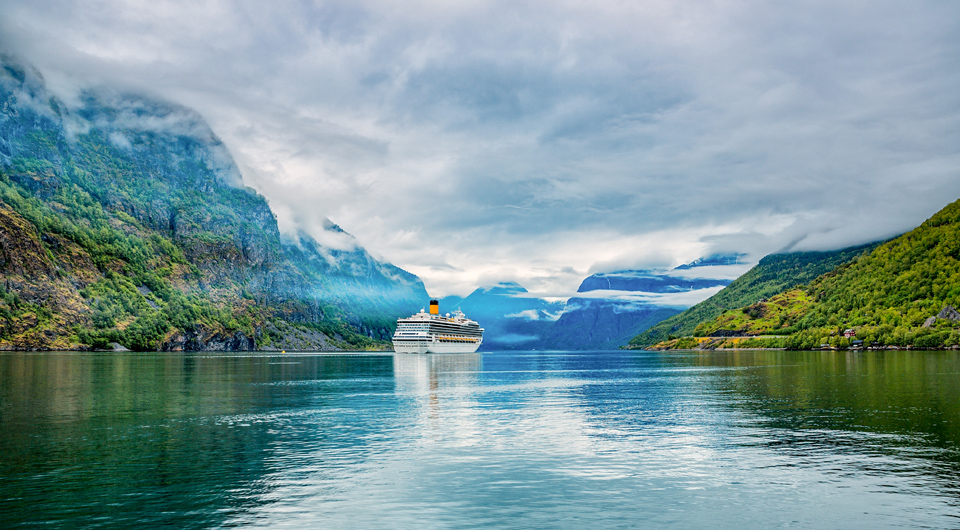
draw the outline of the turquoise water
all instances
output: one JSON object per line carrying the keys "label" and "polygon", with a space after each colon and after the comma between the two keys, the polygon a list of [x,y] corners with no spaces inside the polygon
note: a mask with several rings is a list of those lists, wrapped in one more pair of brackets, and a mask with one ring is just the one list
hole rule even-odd
{"label": "turquoise water", "polygon": [[0,353],[0,526],[9,528],[240,527],[327,528],[487,528],[679,527],[793,528],[960,527],[960,352],[742,352],[738,353],[648,352],[489,352],[447,356],[69,353]]}

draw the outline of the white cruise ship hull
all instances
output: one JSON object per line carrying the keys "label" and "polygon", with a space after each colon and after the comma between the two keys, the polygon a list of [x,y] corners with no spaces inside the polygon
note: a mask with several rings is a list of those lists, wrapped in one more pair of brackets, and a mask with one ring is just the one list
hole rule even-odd
{"label": "white cruise ship hull", "polygon": [[477,351],[481,342],[462,343],[458,342],[449,343],[445,342],[411,342],[394,340],[393,343],[395,353],[410,353],[414,354],[437,353],[473,353]]}

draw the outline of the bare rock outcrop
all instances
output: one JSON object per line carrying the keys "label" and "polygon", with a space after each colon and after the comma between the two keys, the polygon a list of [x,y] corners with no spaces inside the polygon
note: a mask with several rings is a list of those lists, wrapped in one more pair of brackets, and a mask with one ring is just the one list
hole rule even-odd
{"label": "bare rock outcrop", "polygon": [[939,319],[945,319],[953,321],[960,321],[960,313],[953,306],[947,305],[935,316]]}
{"label": "bare rock outcrop", "polygon": [[201,326],[197,326],[192,329],[174,332],[161,346],[161,351],[251,351],[256,350],[255,340],[251,337],[247,337],[242,331],[228,332],[217,332],[206,329]]}

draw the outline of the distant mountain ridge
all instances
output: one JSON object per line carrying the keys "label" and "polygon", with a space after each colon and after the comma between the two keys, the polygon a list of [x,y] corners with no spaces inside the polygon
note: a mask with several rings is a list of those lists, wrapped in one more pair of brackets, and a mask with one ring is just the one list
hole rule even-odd
{"label": "distant mountain ridge", "polygon": [[559,350],[572,349],[576,350],[589,349],[603,350],[620,348],[629,342],[634,336],[666,318],[679,313],[679,309],[651,304],[642,304],[626,301],[599,299],[570,298],[567,302],[567,308],[558,320],[541,335],[542,348]]}
{"label": "distant mountain ridge", "polygon": [[[715,254],[699,258],[690,263],[682,264],[669,270],[651,269],[634,269],[594,274],[584,279],[577,291],[582,293],[600,290],[610,290],[655,293],[667,293],[688,291],[728,285],[732,280],[711,278],[709,271],[711,267],[727,267],[747,264],[745,253],[727,253],[725,254]],[[695,271],[690,273],[685,271]]]}
{"label": "distant mountain ridge", "polygon": [[634,336],[686,307],[679,302],[671,302],[669,296],[727,285],[732,280],[674,276],[676,270],[695,271],[700,268],[707,277],[712,266],[738,265],[744,254],[709,256],[670,270],[628,270],[594,274],[583,280],[578,290],[586,296],[572,297],[565,302],[552,302],[530,296],[525,288],[512,281],[477,289],[465,298],[453,296],[440,299],[441,312],[459,308],[485,328],[483,350],[508,349],[613,349],[626,345]]}
{"label": "distant mountain ridge", "polygon": [[600,290],[608,290],[638,292],[659,293],[682,292],[693,290],[727,285],[732,280],[718,279],[706,279],[702,278],[690,279],[659,274],[648,271],[620,271],[612,273],[595,274],[585,279],[578,288],[578,292],[582,293]]}
{"label": "distant mountain ridge", "polygon": [[578,293],[600,293],[600,297],[573,297],[568,300],[565,310],[556,323],[543,334],[542,341],[543,347],[551,349],[615,349],[626,345],[633,337],[687,307],[679,301],[671,300],[671,295],[694,292],[728,285],[732,281],[724,278],[709,278],[711,267],[736,265],[746,258],[744,254],[717,254],[704,257],[669,270],[641,269],[592,274],[581,283]]}
{"label": "distant mountain ridge", "polygon": [[724,266],[741,265],[746,263],[747,254],[743,253],[726,253],[724,254],[715,254],[704,258],[700,258],[690,263],[678,266],[673,270],[689,270],[697,268],[712,266]]}
{"label": "distant mountain ridge", "polygon": [[[0,268],[0,348],[50,348],[103,347],[112,341],[133,349],[315,349],[384,347],[399,314],[410,314],[428,297],[421,281],[403,269],[375,260],[359,245],[350,250],[326,249],[305,233],[289,238],[280,234],[275,216],[264,198],[251,189],[242,187],[242,178],[229,152],[195,111],[137,95],[100,91],[83,92],[77,108],[70,108],[48,91],[41,76],[28,66],[6,57],[0,58]],[[330,222],[330,230],[343,232]]]}

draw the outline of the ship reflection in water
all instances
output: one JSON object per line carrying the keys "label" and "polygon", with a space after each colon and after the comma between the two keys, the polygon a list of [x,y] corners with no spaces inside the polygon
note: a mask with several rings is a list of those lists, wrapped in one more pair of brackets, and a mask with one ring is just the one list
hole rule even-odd
{"label": "ship reflection in water", "polygon": [[457,389],[471,388],[476,386],[483,368],[482,353],[463,353],[461,354],[425,354],[419,355],[395,354],[393,358],[394,378],[396,391],[399,397],[410,399],[422,406],[429,417],[436,419],[442,406],[442,400],[454,400],[458,398]]}
{"label": "ship reflection in water", "polygon": [[449,386],[454,387],[475,384],[483,367],[483,358],[481,353],[465,353],[461,354],[431,354],[413,355],[397,354],[393,356],[393,362],[395,382],[398,393],[407,394],[420,394],[435,393],[442,386]]}

